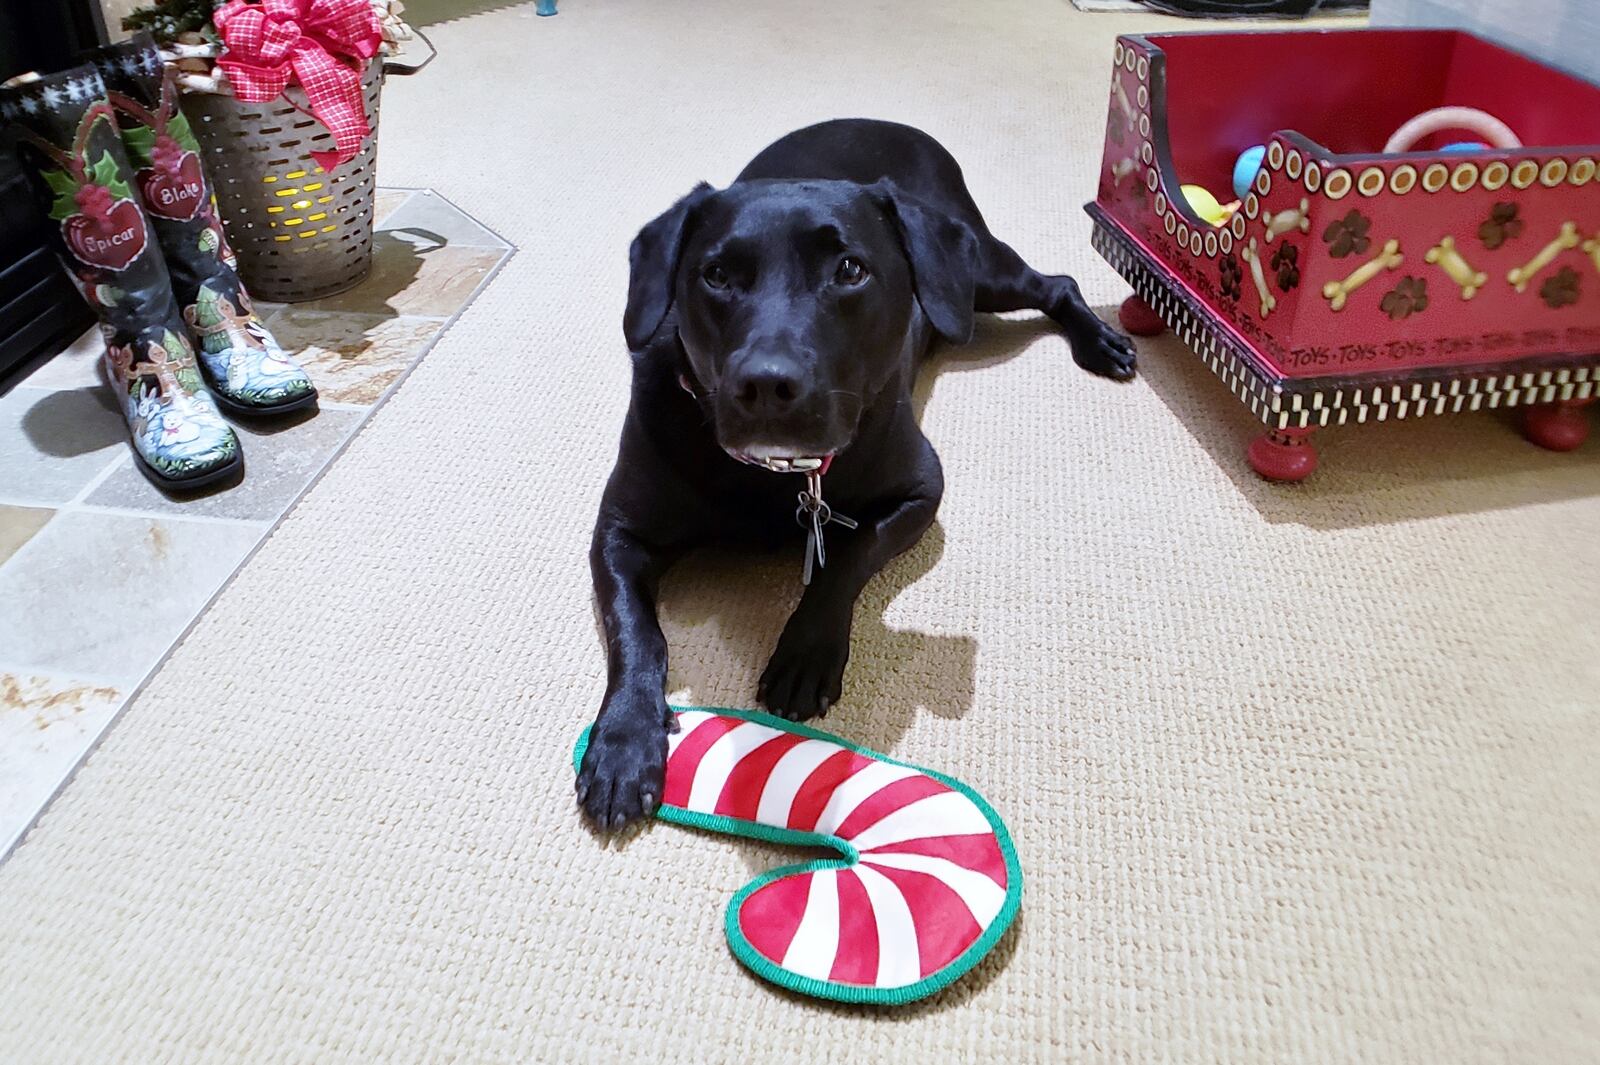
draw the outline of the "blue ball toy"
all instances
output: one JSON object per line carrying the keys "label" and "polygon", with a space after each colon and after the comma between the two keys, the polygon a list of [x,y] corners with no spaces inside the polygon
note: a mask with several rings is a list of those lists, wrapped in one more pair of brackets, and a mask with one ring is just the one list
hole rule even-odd
{"label": "blue ball toy", "polygon": [[1242,200],[1250,193],[1254,179],[1262,164],[1266,151],[1265,145],[1257,145],[1247,149],[1237,158],[1233,171],[1232,184],[1236,197]]}
{"label": "blue ball toy", "polygon": [[1451,153],[1472,152],[1490,150],[1490,146],[1480,142],[1456,142],[1441,147],[1439,151],[1445,153]]}

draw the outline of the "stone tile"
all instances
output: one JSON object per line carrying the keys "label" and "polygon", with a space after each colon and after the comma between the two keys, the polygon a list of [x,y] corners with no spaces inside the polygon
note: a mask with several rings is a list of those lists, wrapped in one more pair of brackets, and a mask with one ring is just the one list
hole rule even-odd
{"label": "stone tile", "polygon": [[0,673],[0,855],[8,850],[115,715],[125,696],[122,688],[36,676]]}
{"label": "stone tile", "polygon": [[104,677],[129,685],[137,683],[172,644],[264,533],[264,525],[180,520],[168,517],[113,514],[73,509],[59,514],[31,541],[29,548],[0,570],[0,667],[21,674]]}
{"label": "stone tile", "polygon": [[305,311],[293,308],[275,314],[266,324],[285,349],[295,352],[298,360],[314,380],[323,401],[371,406],[412,365],[443,326],[439,319]]}
{"label": "stone tile", "polygon": [[421,190],[414,194],[405,204],[386,219],[380,228],[407,242],[419,247],[430,247],[442,244],[454,247],[480,247],[503,249],[508,247],[507,243],[460,210],[430,190]]}
{"label": "stone tile", "polygon": [[50,509],[0,505],[0,565],[8,559],[43,527],[56,512]]}
{"label": "stone tile", "polygon": [[98,327],[91,327],[70,346],[42,365],[19,384],[56,390],[90,388],[104,383],[101,364],[105,349]]}
{"label": "stone tile", "polygon": [[[172,500],[147,483],[130,460],[125,423],[99,367],[104,347],[93,329],[0,401],[0,855],[5,852],[108,725],[127,695],[171,646],[264,534],[366,418],[366,409],[325,410],[295,424],[238,427],[247,455],[242,484],[198,499]],[[408,190],[380,189],[374,210],[381,225],[374,276],[356,291],[319,304],[287,306],[258,302],[257,307],[286,346],[300,351],[328,403],[370,408],[415,361],[510,251],[502,241],[437,197]]]}
{"label": "stone tile", "polygon": [[407,189],[386,189],[381,187],[376,191],[374,205],[374,225],[381,227],[390,216],[416,194],[417,190]]}
{"label": "stone tile", "polygon": [[444,246],[418,247],[386,231],[375,235],[375,259],[370,277],[351,291],[319,301],[297,304],[298,309],[373,314],[391,317],[406,315],[448,317],[462,308],[484,278],[500,262],[505,253],[499,249]]}
{"label": "stone tile", "polygon": [[85,505],[175,515],[263,522],[276,520],[295,500],[364,417],[361,411],[323,410],[298,423],[272,426],[233,421],[244,453],[245,471],[242,483],[200,497],[171,498],[159,490],[131,465],[115,471],[84,500]]}
{"label": "stone tile", "polygon": [[72,500],[111,465],[124,458],[129,449],[126,421],[117,408],[109,385],[57,390],[20,386],[0,399],[0,502],[38,506],[56,506]]}

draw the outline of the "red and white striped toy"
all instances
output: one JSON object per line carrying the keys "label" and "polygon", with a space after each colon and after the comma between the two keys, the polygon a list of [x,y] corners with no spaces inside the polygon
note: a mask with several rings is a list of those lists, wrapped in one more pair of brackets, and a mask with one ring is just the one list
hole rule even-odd
{"label": "red and white striped toy", "polygon": [[[764,979],[804,994],[850,1002],[901,1004],[935,993],[970,969],[998,942],[1019,909],[1023,878],[1005,825],[981,796],[957,780],[867,751],[827,734],[761,713],[728,710],[679,709],[679,731],[671,736],[660,818],[707,830],[836,851],[840,854],[766,872],[734,895],[726,912],[726,934],[737,958]],[[587,731],[574,757],[581,764]]]}

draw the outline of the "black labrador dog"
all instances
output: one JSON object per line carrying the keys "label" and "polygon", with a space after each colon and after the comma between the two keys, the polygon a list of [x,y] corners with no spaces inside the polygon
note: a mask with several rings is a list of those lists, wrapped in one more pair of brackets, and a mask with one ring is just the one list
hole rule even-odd
{"label": "black labrador dog", "polygon": [[912,415],[913,376],[935,337],[957,345],[971,339],[975,313],[1039,309],[1063,327],[1078,365],[1093,373],[1124,380],[1134,375],[1133,345],[1094,316],[1071,277],[1040,275],[989,231],[953,157],[930,136],[912,127],[872,120],[836,120],[793,132],[761,152],[726,190],[702,184],[641,230],[630,249],[631,275],[623,329],[634,360],[632,395],[616,465],[605,490],[592,542],[591,564],[608,656],[608,685],[577,780],[577,800],[593,824],[612,831],[653,812],[662,792],[670,713],[664,698],[668,649],[657,619],[656,592],[661,573],[687,548],[724,538],[773,544],[798,535],[796,498],[808,482],[795,471],[825,470],[825,502],[859,526],[825,525],[826,556],[788,621],[759,683],[758,697],[769,710],[795,721],[820,716],[840,697],[856,599],[871,576],[918,541],[933,521],[943,490],[942,466]]}

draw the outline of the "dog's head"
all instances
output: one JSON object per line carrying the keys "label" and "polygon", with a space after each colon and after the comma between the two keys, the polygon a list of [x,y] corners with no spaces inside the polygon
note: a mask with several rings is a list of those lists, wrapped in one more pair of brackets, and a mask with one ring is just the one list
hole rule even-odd
{"label": "dog's head", "polygon": [[973,326],[975,236],[968,226],[883,182],[868,186],[843,181],[751,181],[719,191],[703,184],[642,229],[631,248],[631,278],[624,327],[630,349],[641,350],[671,312],[688,364],[682,371],[712,421],[719,444],[736,458],[774,466],[829,456],[849,446],[861,418],[901,364],[918,309],[939,335],[958,344],[970,338]]}

